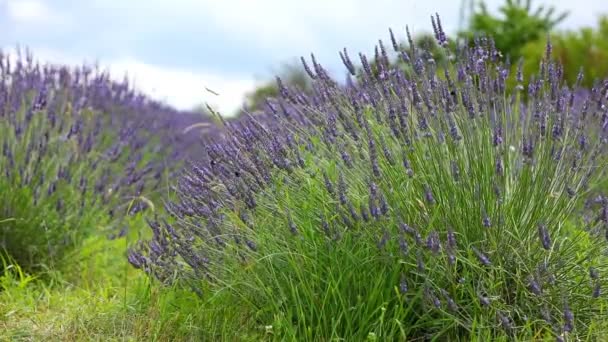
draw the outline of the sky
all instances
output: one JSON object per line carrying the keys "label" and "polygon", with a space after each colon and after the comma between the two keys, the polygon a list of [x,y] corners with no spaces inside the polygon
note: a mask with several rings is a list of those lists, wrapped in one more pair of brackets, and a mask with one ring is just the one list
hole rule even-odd
{"label": "sky", "polygon": [[[18,47],[28,47],[39,61],[73,65],[97,63],[119,81],[126,75],[136,87],[153,98],[164,101],[179,109],[189,109],[206,102],[227,116],[240,107],[244,96],[262,82],[271,79],[282,63],[292,62],[300,56],[309,56],[312,51],[320,63],[336,76],[345,72],[337,52],[346,46],[352,57],[359,51],[370,53],[379,38],[389,43],[388,28],[392,28],[400,38],[405,39],[405,24],[414,32],[429,31],[431,14],[438,13],[447,32],[455,32],[460,24],[461,0],[170,0],[0,0],[0,49],[13,55]],[[561,30],[595,25],[599,13],[608,13],[608,1],[586,0],[536,0],[533,4],[550,3],[560,10],[570,10],[570,16],[560,25]],[[505,0],[485,0],[489,9],[495,11]],[[205,88],[211,89],[219,95],[208,92]]]}

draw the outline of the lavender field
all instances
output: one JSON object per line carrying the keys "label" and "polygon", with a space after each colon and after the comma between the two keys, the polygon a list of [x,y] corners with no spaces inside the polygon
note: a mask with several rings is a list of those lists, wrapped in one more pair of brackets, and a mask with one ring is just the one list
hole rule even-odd
{"label": "lavender field", "polygon": [[347,80],[335,78],[312,54],[301,58],[298,70],[305,80],[298,84],[279,74],[271,85],[275,92],[241,108],[238,116],[222,116],[209,107],[202,111],[181,111],[143,94],[127,81],[117,82],[102,68],[41,63],[29,49],[0,57],[0,341],[605,341],[608,331],[608,78],[593,77],[582,67],[571,80],[572,61],[560,41],[545,33],[539,58],[527,50],[511,60],[499,34],[451,37],[437,13],[429,23],[431,35],[420,44],[414,30],[392,28],[376,44],[373,56],[343,48],[338,54]]}

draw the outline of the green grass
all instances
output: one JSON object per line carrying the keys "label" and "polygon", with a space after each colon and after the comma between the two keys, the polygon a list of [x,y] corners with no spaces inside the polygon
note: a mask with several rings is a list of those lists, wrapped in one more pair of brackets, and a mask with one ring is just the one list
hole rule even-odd
{"label": "green grass", "polygon": [[0,277],[0,341],[206,341],[229,340],[258,340],[264,333],[264,329],[251,326],[250,321],[237,306],[216,305],[221,298],[202,300],[188,290],[175,287],[164,287],[150,281],[142,272],[136,271],[125,261],[125,240],[108,240],[104,237],[96,237],[88,240],[80,251],[71,257],[71,266],[62,271],[50,270],[36,277],[26,275],[16,266],[8,266]]}

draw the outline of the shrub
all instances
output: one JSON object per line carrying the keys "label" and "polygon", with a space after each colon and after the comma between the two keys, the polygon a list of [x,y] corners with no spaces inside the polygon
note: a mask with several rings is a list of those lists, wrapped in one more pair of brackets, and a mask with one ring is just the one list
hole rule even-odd
{"label": "shrub", "polygon": [[[608,76],[608,66],[604,62],[608,57],[608,16],[600,17],[596,28],[588,27],[575,31],[558,32],[551,34],[551,40],[553,47],[552,51],[554,58],[559,61],[563,68],[564,80],[570,85],[576,85],[579,74],[583,77],[578,82],[579,86],[590,88]],[[533,70],[537,68],[545,53],[544,44],[540,41],[536,41],[526,44],[522,49],[522,54],[525,61],[524,70]]]}
{"label": "shrub", "polygon": [[487,9],[484,1],[479,1],[477,10],[471,16],[468,28],[460,33],[460,35],[472,41],[475,36],[488,36],[492,37],[498,50],[512,61],[517,61],[522,55],[522,48],[528,43],[542,40],[546,34],[550,32],[561,22],[567,17],[568,12],[555,13],[555,8],[551,6],[539,6],[533,12],[531,0],[527,0],[523,4],[521,0],[507,0],[499,10],[503,17],[497,17],[490,14]]}
{"label": "shrub", "polygon": [[163,174],[170,171],[163,158],[181,158],[188,153],[187,145],[192,143],[192,133],[183,136],[181,130],[192,123],[192,117],[171,118],[167,107],[150,101],[131,90],[127,83],[110,82],[107,74],[84,67],[71,70],[64,67],[36,64],[29,52],[25,58],[5,56],[0,53],[0,211],[0,248],[25,269],[30,271],[44,265],[54,265],[85,236],[94,231],[111,230],[115,233],[125,234],[120,218],[130,209],[131,214],[143,210],[150,201],[142,201],[141,194],[149,196],[160,189]]}
{"label": "shrub", "polygon": [[[271,98],[275,98],[280,95],[278,86],[272,81],[268,81],[260,85],[246,95],[245,102],[246,105],[253,110],[263,110],[266,99]],[[284,82],[292,87],[297,87],[302,91],[308,93],[311,87],[309,80],[305,72],[299,68],[297,63],[284,63],[277,74],[281,75]],[[241,114],[239,111],[237,114]]]}
{"label": "shrub", "polygon": [[[341,87],[317,62],[305,67],[314,83],[314,95],[307,96],[278,83],[282,98],[277,105],[270,103],[267,114],[225,124],[226,140],[207,146],[208,163],[196,163],[179,178],[179,200],[167,204],[171,216],[150,222],[154,237],[130,250],[129,261],[162,281],[188,284],[202,296],[231,293],[258,324],[266,325],[276,339],[319,340],[412,340],[425,338],[494,340],[599,336],[608,302],[601,290],[607,283],[606,236],[608,232],[608,200],[587,208],[594,216],[584,222],[578,214],[583,202],[605,172],[608,118],[604,88],[574,101],[574,93],[564,86],[555,62],[545,59],[538,74],[529,78],[528,101],[523,101],[523,75],[509,76],[509,68],[502,63],[492,41],[481,38],[440,66],[416,46],[404,52],[411,64],[411,76],[379,59],[379,74],[372,72],[363,54],[360,82]],[[444,47],[447,39],[438,22],[434,22],[436,40]],[[508,90],[507,78],[514,77],[519,84]],[[355,71],[351,59],[342,55],[348,69]]]}

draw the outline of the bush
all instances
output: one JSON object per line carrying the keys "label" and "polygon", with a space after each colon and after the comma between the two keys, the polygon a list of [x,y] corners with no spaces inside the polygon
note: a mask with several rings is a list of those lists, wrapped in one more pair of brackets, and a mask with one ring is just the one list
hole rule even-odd
{"label": "bush", "polygon": [[[154,237],[130,250],[129,261],[162,281],[187,284],[202,296],[231,293],[258,324],[268,326],[268,333],[278,339],[317,340],[405,340],[427,338],[497,340],[549,338],[598,338],[606,314],[607,296],[600,291],[607,284],[606,235],[608,231],[608,200],[587,207],[597,219],[584,221],[578,214],[583,202],[605,172],[608,118],[600,105],[607,102],[598,91],[572,102],[574,93],[564,86],[555,62],[545,59],[541,74],[531,78],[525,103],[521,85],[508,89],[509,72],[491,41],[479,38],[477,45],[460,51],[449,65],[439,66],[418,48],[408,50],[412,75],[381,61],[386,73],[380,78],[363,59],[360,83],[341,86],[328,77],[322,66],[306,67],[314,81],[315,96],[304,97],[279,84],[283,99],[266,114],[227,124],[227,139],[207,147],[209,162],[191,166],[179,180],[179,200],[168,205],[171,216],[150,222]],[[445,46],[445,34],[438,28],[435,38]],[[343,56],[349,70],[355,69],[348,56]]]}
{"label": "bush", "polygon": [[[311,85],[305,72],[299,68],[297,63],[284,63],[277,74],[281,76],[282,82],[292,87],[297,87],[301,91],[305,93],[310,93],[311,89]],[[275,82],[269,81],[260,85],[246,95],[245,104],[252,110],[261,110],[265,107],[266,99],[280,96],[279,88]],[[243,115],[240,111],[236,114]]]}
{"label": "bush", "polygon": [[472,41],[475,36],[485,36],[492,37],[497,49],[502,53],[504,57],[508,57],[512,61],[517,61],[522,55],[522,48],[528,43],[537,41],[550,32],[561,22],[567,17],[568,12],[563,12],[556,15],[554,7],[539,6],[533,12],[531,0],[527,0],[523,4],[521,0],[506,0],[505,4],[498,9],[503,17],[497,17],[490,14],[487,9],[484,1],[479,1],[477,10],[472,14],[468,28],[460,33],[460,35]]}
{"label": "bush", "polygon": [[37,65],[29,53],[24,59],[20,55],[15,59],[0,54],[1,79],[0,86],[0,249],[27,271],[57,264],[83,237],[94,232],[101,233],[110,231],[114,234],[125,234],[125,228],[120,219],[129,211],[133,214],[146,208],[151,203],[141,195],[155,196],[164,184],[162,177],[171,170],[164,159],[183,158],[188,152],[185,144],[192,144],[192,133],[183,135],[181,131],[193,122],[192,116],[172,117],[166,107],[148,100],[130,89],[127,83],[116,83],[109,80],[107,74],[84,67],[71,70],[64,67]]}
{"label": "bush", "polygon": [[[552,56],[559,61],[563,68],[563,78],[569,85],[573,86],[577,84],[577,79],[582,75],[582,79],[578,81],[578,85],[585,88],[590,88],[600,82],[608,76],[608,65],[604,62],[608,57],[608,16],[603,16],[598,20],[598,24],[596,28],[587,27],[576,31],[572,31],[558,32],[551,34],[550,38],[552,45]],[[525,61],[524,70],[527,71],[535,70],[546,53],[544,43],[540,41],[536,41],[526,44],[522,49],[522,54]]]}
{"label": "bush", "polygon": [[[1,247],[21,265],[29,267],[44,263],[49,264],[76,243],[85,234],[93,230],[94,226],[107,224],[107,215],[99,207],[101,203],[101,196],[96,198],[88,193],[99,173],[92,171],[91,165],[95,160],[88,149],[93,146],[78,143],[77,133],[66,135],[61,126],[76,127],[74,119],[62,113],[55,119],[46,117],[37,109],[27,110],[36,104],[30,102],[23,106],[14,118],[0,121],[0,130],[3,134],[3,151],[0,163],[2,174],[0,181],[0,217]],[[87,119],[87,123],[81,122],[81,129],[89,134],[92,126]]]}

